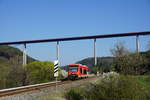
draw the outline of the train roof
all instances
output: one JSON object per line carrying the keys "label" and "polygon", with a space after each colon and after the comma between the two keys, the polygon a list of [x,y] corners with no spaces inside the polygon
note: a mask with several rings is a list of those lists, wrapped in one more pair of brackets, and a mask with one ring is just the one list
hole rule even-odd
{"label": "train roof", "polygon": [[77,66],[82,64],[69,64],[69,66]]}
{"label": "train roof", "polygon": [[80,64],[69,64],[69,66],[81,66],[89,69],[88,66]]}

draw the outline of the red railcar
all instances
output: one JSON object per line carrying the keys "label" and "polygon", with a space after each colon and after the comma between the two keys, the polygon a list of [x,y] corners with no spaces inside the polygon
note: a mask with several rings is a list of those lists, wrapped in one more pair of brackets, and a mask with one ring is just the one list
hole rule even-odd
{"label": "red railcar", "polygon": [[85,65],[77,64],[69,64],[68,67],[68,75],[69,79],[73,80],[79,78],[89,77],[88,76],[89,72],[89,68]]}

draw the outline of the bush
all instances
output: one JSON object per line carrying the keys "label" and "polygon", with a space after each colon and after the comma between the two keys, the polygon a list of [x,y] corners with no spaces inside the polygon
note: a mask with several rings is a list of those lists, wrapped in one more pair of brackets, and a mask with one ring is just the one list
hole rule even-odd
{"label": "bush", "polygon": [[[108,74],[107,77],[103,77],[100,82],[99,82],[96,84],[89,84],[83,89],[81,90],[84,91],[80,93],[80,97],[82,94],[83,99],[81,100],[150,100],[150,94],[149,96],[150,90],[146,87],[142,86],[136,79],[131,77],[132,76],[121,76],[117,74]],[[78,100],[74,98],[75,99],[66,99],[69,100]],[[78,96],[71,96],[72,98]],[[72,91],[75,93],[76,93],[76,91]],[[68,95],[70,96],[69,93]]]}
{"label": "bush", "polygon": [[53,77],[54,69],[54,64],[52,62],[42,61],[35,61],[30,63],[26,66],[27,74],[27,80],[26,80],[28,84],[35,84],[47,82],[54,80],[54,75]]}
{"label": "bush", "polygon": [[65,93],[65,98],[68,100],[83,100],[83,96],[80,95],[82,94],[78,91],[74,89],[72,89],[68,91]]}

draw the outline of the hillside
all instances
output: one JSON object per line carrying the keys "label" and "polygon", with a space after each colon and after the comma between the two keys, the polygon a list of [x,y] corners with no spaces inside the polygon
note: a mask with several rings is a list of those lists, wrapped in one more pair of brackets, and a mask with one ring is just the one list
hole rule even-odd
{"label": "hillside", "polygon": [[[0,65],[2,63],[6,63],[13,60],[14,59],[18,59],[16,60],[20,63],[22,63],[23,54],[22,51],[21,51],[17,48],[16,48],[9,46],[0,46]],[[30,57],[28,55],[27,58],[28,63],[34,61],[36,60]]]}
{"label": "hillside", "polygon": [[[22,66],[23,58],[22,50],[21,52],[19,49],[9,46],[0,46],[0,74],[1,72],[0,77],[0,89],[8,88],[12,87],[21,86],[25,84],[24,79],[26,78],[25,71]],[[30,57],[28,55],[27,58],[28,63],[34,61],[36,60]]]}
{"label": "hillside", "polygon": [[[105,72],[110,71],[111,67],[111,66],[113,62],[114,57],[97,57],[97,68],[99,69],[103,69],[101,70]],[[94,70],[95,66],[94,68],[94,57],[88,57],[90,58],[86,58],[82,60],[75,62],[77,64],[87,65],[91,70]],[[69,66],[65,65],[67,66],[62,66],[62,69],[67,70],[68,68],[67,67]]]}
{"label": "hillside", "polygon": [[[112,64],[113,60],[114,57],[97,57],[97,66],[101,66],[105,64],[106,65],[107,64],[108,65]],[[76,62],[77,64],[81,64],[89,66],[89,67],[93,67],[94,65],[94,57],[90,57]]]}
{"label": "hillside", "polygon": [[94,65],[94,57],[91,57],[84,59],[77,62],[76,63],[78,64],[87,65],[92,71],[93,72],[95,73],[97,70],[101,70],[103,72],[109,72],[111,70],[111,66],[113,62],[114,57],[97,57],[97,64],[95,68]]}

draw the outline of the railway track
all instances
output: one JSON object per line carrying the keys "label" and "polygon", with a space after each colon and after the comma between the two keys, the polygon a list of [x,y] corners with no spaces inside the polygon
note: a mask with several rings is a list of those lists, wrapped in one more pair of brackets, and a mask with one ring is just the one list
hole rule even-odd
{"label": "railway track", "polygon": [[[56,86],[56,82],[47,82],[49,83],[45,83],[39,84],[31,85],[19,87],[6,89],[0,90],[0,97],[3,97],[15,95],[19,94],[33,91],[37,90],[41,90],[45,88],[55,87]],[[80,80],[73,81],[67,80],[69,81],[57,81],[57,86],[62,86],[60,85],[66,84],[73,83],[77,81],[82,81]],[[87,78],[88,79],[93,78],[95,77],[91,77]],[[82,80],[86,80],[87,79],[82,79]]]}
{"label": "railway track", "polygon": [[[45,83],[32,85],[25,86],[13,88],[0,90],[0,97],[8,96],[22,93],[27,92],[28,92],[36,90],[40,90],[40,89],[52,87],[56,86],[56,82],[47,82],[49,83]],[[72,81],[66,81],[60,82],[62,81],[57,81],[57,85],[60,85],[71,82]]]}

